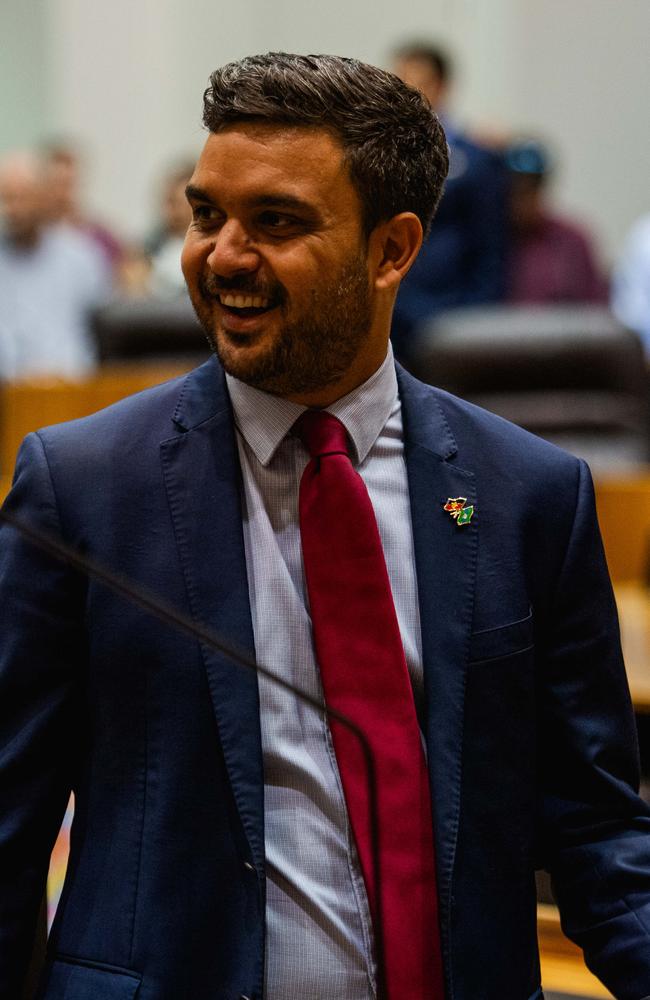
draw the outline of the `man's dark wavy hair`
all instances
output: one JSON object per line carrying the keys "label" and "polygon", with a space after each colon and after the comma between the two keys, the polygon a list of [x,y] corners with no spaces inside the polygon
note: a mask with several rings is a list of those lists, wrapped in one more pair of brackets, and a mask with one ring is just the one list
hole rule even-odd
{"label": "man's dark wavy hair", "polygon": [[248,57],[221,67],[212,74],[204,96],[203,124],[214,134],[233,123],[249,121],[326,128],[341,142],[354,186],[360,196],[366,237],[380,223],[405,210],[418,215],[426,234],[439,201],[448,168],[448,150],[442,126],[424,97],[391,73],[353,59],[328,55],[298,55],[279,52]]}

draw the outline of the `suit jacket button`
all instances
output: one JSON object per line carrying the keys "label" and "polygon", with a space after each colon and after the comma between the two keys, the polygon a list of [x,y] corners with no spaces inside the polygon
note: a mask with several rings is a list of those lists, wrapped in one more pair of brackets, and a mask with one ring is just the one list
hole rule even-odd
{"label": "suit jacket button", "polygon": [[[244,867],[247,871],[254,872],[255,870],[254,866],[251,862],[247,861],[244,862]],[[239,1000],[249,1000],[249,998],[246,998],[242,996]]]}

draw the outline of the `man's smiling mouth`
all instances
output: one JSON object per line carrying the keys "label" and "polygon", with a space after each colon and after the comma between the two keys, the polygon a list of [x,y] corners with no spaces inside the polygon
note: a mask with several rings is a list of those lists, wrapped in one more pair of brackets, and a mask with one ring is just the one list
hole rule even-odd
{"label": "man's smiling mouth", "polygon": [[210,296],[219,304],[225,314],[235,318],[242,319],[264,315],[280,304],[280,298],[246,292],[228,291],[217,291]]}
{"label": "man's smiling mouth", "polygon": [[216,296],[224,307],[240,310],[247,309],[266,310],[271,304],[271,299],[258,295],[221,293]]}
{"label": "man's smiling mouth", "polygon": [[217,281],[214,275],[207,275],[199,281],[199,290],[206,301],[210,300],[219,306],[225,316],[240,320],[261,316],[282,305],[285,297],[284,292],[279,283],[268,284],[264,287],[260,285],[255,289],[252,281],[248,281],[249,288],[244,280],[235,278],[230,286]]}

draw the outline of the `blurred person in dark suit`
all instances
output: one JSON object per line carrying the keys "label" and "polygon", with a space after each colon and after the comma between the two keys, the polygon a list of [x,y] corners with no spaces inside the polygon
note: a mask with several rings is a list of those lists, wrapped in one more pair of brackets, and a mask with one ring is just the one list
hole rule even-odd
{"label": "blurred person in dark suit", "polygon": [[66,224],[50,223],[48,180],[39,157],[31,152],[9,154],[0,164],[0,295],[0,378],[8,380],[48,375],[76,377],[86,374],[94,366],[95,356],[89,325],[92,311],[106,301],[111,292],[111,276],[106,260],[94,242],[82,232]]}
{"label": "blurred person in dark suit", "polygon": [[548,202],[548,184],[552,171],[551,159],[547,149],[538,140],[522,139],[510,144],[504,153],[509,175],[510,236],[508,243],[506,300],[517,304],[606,303],[608,296],[607,284],[597,262],[592,237],[585,228],[574,221],[550,210]]}
{"label": "blurred person in dark suit", "polygon": [[393,320],[392,338],[397,358],[407,361],[413,346],[414,333],[419,323],[446,309],[496,301],[502,298],[504,290],[504,261],[506,229],[505,173],[500,155],[475,143],[447,114],[447,105],[452,78],[452,67],[449,55],[439,47],[415,43],[399,48],[394,59],[394,71],[407,83],[421,91],[441,118],[449,144],[450,167],[442,199],[430,232],[413,267],[405,279],[397,299]]}

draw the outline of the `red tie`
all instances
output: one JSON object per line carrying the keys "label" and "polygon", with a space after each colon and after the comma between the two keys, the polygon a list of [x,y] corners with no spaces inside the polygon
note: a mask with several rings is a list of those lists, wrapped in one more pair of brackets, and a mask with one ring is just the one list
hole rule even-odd
{"label": "red tie", "polygon": [[333,718],[330,722],[335,752],[374,923],[380,906],[383,930],[383,956],[387,1000],[442,1000],[444,993],[438,919],[433,837],[428,777],[414,702],[383,552],[372,505],[363,481],[350,462],[345,429],[338,419],[324,411],[306,410],[294,427],[312,456],[301,478],[299,501],[301,540],[315,646],[327,706],[347,716],[367,737],[376,768],[380,890],[375,879],[367,770],[358,739]]}

